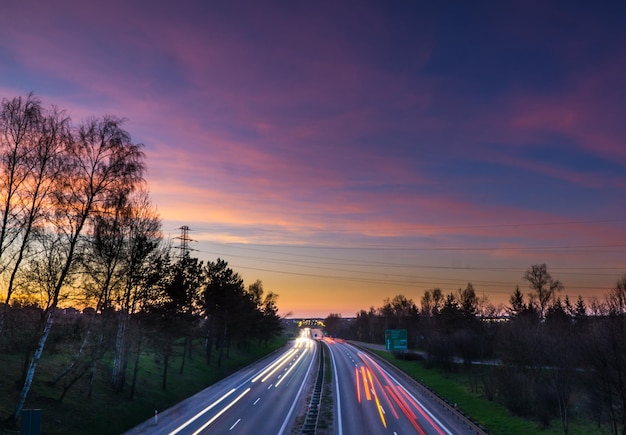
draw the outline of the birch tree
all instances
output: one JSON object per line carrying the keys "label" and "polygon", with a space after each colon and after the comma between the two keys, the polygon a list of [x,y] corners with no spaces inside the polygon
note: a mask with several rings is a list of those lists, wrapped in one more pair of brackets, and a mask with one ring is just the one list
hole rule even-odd
{"label": "birch tree", "polygon": [[106,204],[119,197],[120,192],[131,192],[142,179],[144,166],[141,146],[131,142],[130,135],[121,128],[123,121],[114,117],[107,116],[102,119],[91,119],[84,122],[74,133],[65,150],[65,175],[55,187],[54,202],[54,213],[47,229],[59,236],[63,255],[60,273],[52,291],[50,304],[45,312],[44,323],[35,352],[31,359],[27,375],[14,411],[9,420],[17,421],[30,390],[35,372],[54,321],[54,316],[65,282],[77,263],[77,255],[81,247],[81,240],[90,216],[100,212]]}
{"label": "birch tree", "polygon": [[114,359],[111,382],[115,391],[121,391],[125,383],[129,342],[127,333],[131,315],[135,312],[139,300],[145,287],[153,284],[152,276],[149,271],[151,256],[162,242],[161,227],[161,222],[149,199],[148,192],[141,190],[130,198],[128,205],[125,210],[123,223],[124,243],[123,267],[121,276],[122,280],[119,287],[119,291],[115,296],[115,303],[119,310]]}
{"label": "birch tree", "polygon": [[3,99],[0,111],[0,162],[1,166],[0,183],[1,216],[0,233],[0,271],[6,267],[5,253],[17,238],[16,224],[17,208],[17,199],[18,193],[26,181],[29,172],[28,163],[28,155],[34,141],[41,116],[41,103],[31,94],[25,99],[18,97],[11,100]]}
{"label": "birch tree", "polygon": [[125,192],[120,192],[120,196],[104,204],[101,211],[92,215],[90,219],[90,233],[85,238],[84,250],[81,256],[81,264],[83,275],[82,284],[87,300],[95,300],[96,311],[99,315],[90,317],[82,342],[72,361],[54,380],[55,384],[68,375],[72,374],[71,378],[76,379],[85,374],[90,370],[93,378],[96,371],[99,358],[103,356],[105,352],[86,352],[86,350],[102,347],[97,344],[104,341],[103,336],[108,325],[116,317],[112,315],[113,297],[114,292],[121,284],[123,273],[124,253],[126,240],[124,233],[127,211],[127,202]]}
{"label": "birch tree", "polygon": [[[63,113],[54,108],[42,114],[39,121],[37,134],[30,139],[34,142],[29,145],[29,152],[26,158],[26,163],[28,167],[28,174],[24,184],[17,192],[15,221],[18,237],[15,241],[15,247],[12,262],[9,267],[10,272],[6,289],[5,307],[8,305],[19,280],[19,273],[22,267],[24,259],[37,254],[36,250],[32,248],[33,241],[43,226],[46,218],[50,211],[50,201],[57,178],[62,175],[62,158],[63,148],[69,138],[68,120]],[[0,313],[0,333],[3,325],[3,313]]]}

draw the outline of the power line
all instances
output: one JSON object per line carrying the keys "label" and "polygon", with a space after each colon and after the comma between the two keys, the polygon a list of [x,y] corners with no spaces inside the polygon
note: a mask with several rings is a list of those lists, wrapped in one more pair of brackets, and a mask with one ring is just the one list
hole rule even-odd
{"label": "power line", "polygon": [[[371,273],[371,267],[395,269],[410,269],[414,270],[423,269],[448,270],[476,271],[509,273],[514,272],[520,272],[520,277],[529,266],[511,267],[484,267],[462,266],[440,266],[415,264],[387,263],[353,260],[347,260],[350,262],[343,262],[343,259],[328,259],[333,262],[303,260],[283,259],[252,256],[236,254],[227,254],[209,251],[198,250],[198,252],[215,255],[219,257],[226,256],[259,261],[267,263],[288,265],[289,266],[302,266],[314,269],[354,273]],[[561,271],[561,275],[599,276],[603,277],[608,276],[614,276],[614,273],[599,273],[579,272],[583,270],[611,270],[618,271],[625,270],[625,268],[567,268],[551,267],[551,271]],[[392,274],[384,272],[385,275],[396,276],[411,277],[411,275]],[[336,266],[352,266],[359,269],[343,269]],[[370,271],[363,271],[362,268],[368,268]],[[573,272],[568,270],[578,270],[578,272]],[[334,266],[336,267],[322,267],[324,266]]]}
{"label": "power line", "polygon": [[[291,252],[287,253],[270,250],[250,248],[248,245],[242,245],[224,244],[238,249],[256,252],[260,252],[282,256],[286,255],[290,256],[289,260],[281,260],[289,264],[317,264],[336,265],[370,267],[369,266],[392,268],[416,268],[431,269],[454,270],[476,270],[501,272],[508,272],[521,270],[525,270],[527,266],[484,267],[468,266],[451,266],[429,265],[410,263],[371,261],[359,259],[355,260],[348,258],[342,258],[311,255]],[[589,270],[622,270],[625,268],[611,267],[551,267],[551,270],[574,270],[578,271]],[[267,260],[267,258],[255,256],[255,257],[236,254],[229,254],[229,255],[243,258]],[[202,252],[218,255],[224,255],[219,253],[206,251]],[[290,257],[297,257],[307,259],[305,260],[296,260]],[[576,274],[576,272],[568,272],[572,274]],[[314,259],[314,262],[308,259]]]}
{"label": "power line", "polygon": [[[413,287],[420,286],[457,286],[469,281],[480,287],[495,287],[499,288],[516,285],[516,280],[502,281],[460,278],[447,278],[443,277],[405,274],[392,274],[381,272],[368,271],[349,269],[333,268],[305,265],[310,269],[316,269],[333,273],[332,275],[322,273],[291,271],[240,265],[233,265],[234,267],[280,274],[309,277],[344,281],[361,282],[373,284]],[[225,257],[234,257],[257,260],[261,262],[291,266],[295,265],[287,260],[271,259],[218,253],[199,250],[197,251]],[[567,289],[592,290],[603,290],[608,287],[567,285]],[[520,279],[526,267],[512,268],[498,271],[505,272],[519,272]],[[491,270],[484,268],[477,268],[474,270]],[[599,276],[615,276],[613,273]],[[469,270],[465,266],[458,270]],[[354,264],[350,266],[359,266]]]}
{"label": "power line", "polygon": [[[603,223],[626,223],[626,219],[588,219],[586,220],[573,220],[555,221],[533,222],[496,223],[494,224],[467,225],[451,225],[429,224],[423,224],[407,225],[406,227],[417,230],[420,229],[431,229],[434,227],[445,230],[448,229],[462,229],[485,228],[518,228],[529,227],[552,226],[558,226]],[[264,228],[264,232],[284,233],[283,228],[278,228],[274,229]],[[206,227],[202,227],[198,231],[214,231],[214,228]],[[332,229],[341,229],[341,226],[334,225]],[[221,228],[217,224],[215,227]],[[374,225],[372,228],[376,228]]]}
{"label": "power line", "polygon": [[[275,270],[232,264],[230,265],[236,268],[290,275],[310,277],[335,280],[369,283],[397,286],[400,285],[407,287],[411,287],[441,285],[445,284],[455,286],[462,285],[461,282],[467,282],[463,279],[453,280],[445,280],[441,278],[436,278],[436,283],[431,280],[427,281],[419,281],[413,280],[409,281],[389,280],[340,276],[323,275],[310,273]],[[472,280],[471,282],[479,287],[496,287],[501,288],[506,285],[516,285],[511,282],[505,282],[483,281]],[[603,286],[568,286],[567,289],[588,290],[605,290],[609,287]],[[508,292],[497,292],[504,293],[508,294]]]}
{"label": "power line", "polygon": [[[330,245],[281,244],[271,244],[272,248],[291,249],[330,250],[344,251],[357,250],[385,251],[416,252],[443,251],[547,251],[554,250],[558,251],[563,250],[600,249],[611,248],[626,248],[626,243],[617,243],[613,244],[586,244],[530,246],[484,246],[480,247],[464,246],[421,247],[366,245],[352,246]],[[251,246],[268,246],[259,244],[229,243],[221,243],[226,246],[241,247],[252,250]]]}
{"label": "power line", "polygon": [[[612,254],[625,254],[615,249],[626,247],[626,244],[617,243],[607,244],[581,244],[563,245],[484,247],[469,246],[421,247],[366,245],[360,246],[268,244],[225,243],[207,242],[223,248],[230,248],[247,251],[250,255],[233,254],[205,251],[199,251],[208,254],[254,260],[262,263],[277,264],[287,266],[283,270],[239,265],[238,268],[281,274],[394,286],[414,287],[421,286],[456,286],[467,280],[454,278],[395,273],[390,273],[373,270],[373,268],[402,269],[417,269],[480,271],[511,273],[519,272],[520,277],[529,266],[484,267],[408,264],[406,257],[402,262],[373,261],[362,259],[344,258],[340,255],[323,255],[323,251],[344,252],[348,255],[362,255],[373,252],[395,253],[400,256],[404,253],[420,253],[444,251],[467,252],[505,251],[510,252],[534,252],[547,253],[555,250],[563,254],[571,254],[575,251],[585,251],[591,255],[606,251]],[[593,276],[610,277],[625,269],[618,267],[551,267],[552,272],[559,272],[564,275]],[[500,288],[516,285],[515,280],[507,281],[481,280],[469,279],[477,286]],[[607,286],[573,286],[566,286],[571,290],[607,290]],[[542,223],[546,225],[573,223],[620,222],[624,220],[603,220],[599,221],[558,222]],[[304,267],[308,270],[319,270],[323,273],[289,270],[292,266]],[[300,253],[299,250],[308,250],[318,255]],[[254,256],[254,252],[271,254]],[[515,226],[515,223],[500,226]],[[608,273],[596,273],[603,270]]]}

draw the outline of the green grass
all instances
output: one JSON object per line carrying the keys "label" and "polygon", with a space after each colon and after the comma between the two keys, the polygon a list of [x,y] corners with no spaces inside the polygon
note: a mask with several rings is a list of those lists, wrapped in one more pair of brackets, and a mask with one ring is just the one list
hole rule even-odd
{"label": "green grass", "polygon": [[[162,411],[279,348],[287,342],[287,338],[281,337],[267,346],[252,346],[247,351],[231,348],[230,358],[225,358],[221,368],[216,367],[215,360],[211,366],[207,365],[202,347],[197,345],[192,360],[187,358],[183,374],[179,373],[181,357],[170,357],[166,391],[162,389],[162,360],[149,352],[142,356],[134,400],[129,399],[129,385],[121,394],[114,394],[109,385],[110,361],[103,361],[96,378],[91,399],[87,398],[88,387],[88,376],[81,379],[69,392],[62,403],[58,401],[61,391],[60,387],[52,387],[49,381],[66,366],[67,359],[57,355],[43,355],[25,409],[42,409],[42,433],[49,435],[64,434],[118,434],[154,416],[154,410]],[[21,386],[15,382],[20,374],[20,355],[0,354],[0,419],[4,420],[13,412]],[[19,433],[18,429],[0,428],[0,433],[5,434]],[[128,369],[127,379],[130,384],[132,365]]]}
{"label": "green grass", "polygon": [[[104,361],[98,372],[91,399],[87,399],[88,381],[87,377],[78,382],[70,391],[62,403],[58,402],[60,388],[49,386],[49,382],[68,362],[62,356],[44,354],[25,408],[42,408],[43,433],[48,435],[67,434],[118,434],[154,416],[154,409],[162,411],[284,345],[288,339],[282,338],[268,346],[252,347],[246,352],[233,348],[229,359],[224,359],[222,368],[216,368],[215,359],[210,367],[206,363],[201,345],[197,344],[192,360],[187,359],[183,375],[179,373],[181,357],[170,358],[167,390],[161,388],[162,361],[153,354],[147,353],[141,359],[135,399],[129,400],[129,388],[117,395],[111,392],[108,381],[110,361]],[[419,362],[395,359],[389,352],[375,352],[436,392],[487,428],[490,432],[498,435],[533,434],[562,434],[560,423],[556,420],[548,430],[541,430],[537,423],[514,416],[503,406],[485,399],[472,385],[472,377],[477,375],[470,372],[444,373],[436,369],[429,369]],[[13,411],[21,385],[15,384],[21,369],[20,355],[0,354],[0,420],[6,419]],[[570,433],[574,435],[596,433],[601,433],[596,426],[587,422],[573,421],[570,425]],[[18,434],[18,430],[0,427],[0,434]],[[131,374],[132,364],[128,371],[129,382]]]}
{"label": "green grass", "polygon": [[[554,421],[549,429],[541,429],[537,422],[527,420],[510,413],[504,406],[486,399],[472,387],[471,373],[464,372],[450,373],[445,373],[437,369],[426,368],[422,362],[396,359],[389,351],[372,351],[396,366],[437,393],[441,397],[454,404],[467,415],[488,429],[491,433],[499,435],[558,434],[563,434],[560,421]],[[596,433],[602,433],[597,427],[589,422],[570,421],[570,434],[577,435]],[[485,368],[472,369],[480,370]]]}

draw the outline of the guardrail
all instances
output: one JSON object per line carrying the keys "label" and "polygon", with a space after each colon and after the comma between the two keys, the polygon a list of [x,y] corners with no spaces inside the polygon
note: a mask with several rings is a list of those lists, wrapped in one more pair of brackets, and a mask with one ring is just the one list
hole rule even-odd
{"label": "guardrail", "polygon": [[318,372],[310,402],[301,433],[303,435],[315,435],[319,418],[320,408],[322,396],[325,366],[324,361],[325,351],[325,346],[322,345],[318,356],[319,362]]}

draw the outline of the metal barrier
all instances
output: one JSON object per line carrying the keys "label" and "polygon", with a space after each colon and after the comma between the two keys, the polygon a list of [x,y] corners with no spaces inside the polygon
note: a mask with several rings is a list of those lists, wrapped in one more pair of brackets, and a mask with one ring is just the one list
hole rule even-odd
{"label": "metal barrier", "polygon": [[303,426],[301,434],[304,435],[313,435],[316,433],[320,410],[324,377],[325,363],[324,365],[325,346],[321,345],[320,348],[321,350],[318,357],[319,359],[319,365],[317,377]]}

